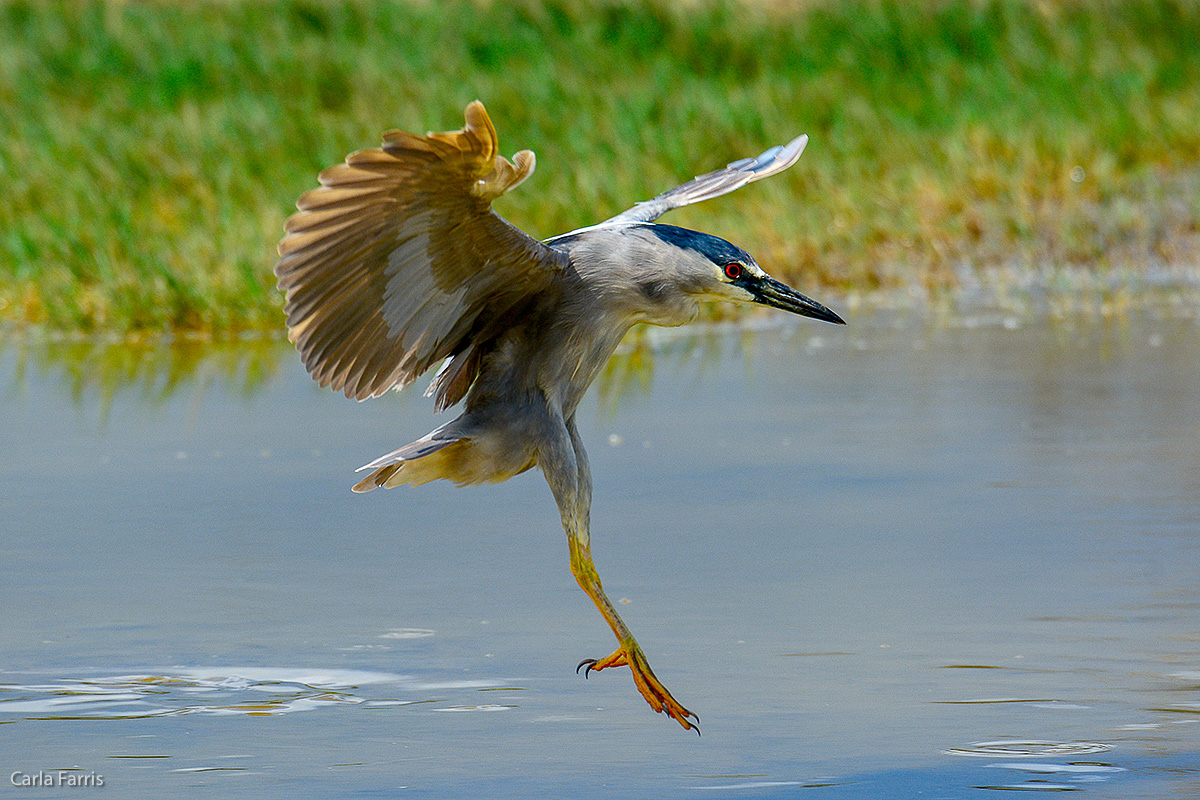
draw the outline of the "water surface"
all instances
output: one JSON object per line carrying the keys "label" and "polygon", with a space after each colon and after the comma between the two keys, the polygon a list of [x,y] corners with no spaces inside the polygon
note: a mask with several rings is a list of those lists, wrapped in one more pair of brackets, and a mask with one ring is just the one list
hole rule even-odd
{"label": "water surface", "polygon": [[420,389],[360,404],[314,387],[285,344],[167,350],[10,344],[0,355],[0,500],[0,776],[15,796],[12,773],[103,777],[104,787],[36,788],[36,796],[164,797],[199,788],[210,797],[985,797],[990,790],[1076,791],[1091,797],[1200,797],[1200,326],[1185,314],[1150,309],[1116,320],[861,313],[844,329],[790,321],[761,328],[663,332],[615,365],[578,415],[595,473],[594,550],[603,579],[664,682],[703,722],[699,738],[649,710],[620,670],[579,678],[574,664],[612,650],[611,634],[572,578],[551,494],[536,471],[495,487],[424,486],[353,496],[354,468],[437,425]]}

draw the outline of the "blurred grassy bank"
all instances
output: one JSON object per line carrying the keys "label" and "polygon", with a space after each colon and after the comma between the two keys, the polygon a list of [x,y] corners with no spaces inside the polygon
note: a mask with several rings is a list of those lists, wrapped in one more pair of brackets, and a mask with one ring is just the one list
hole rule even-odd
{"label": "blurred grassy bank", "polygon": [[1195,263],[1200,219],[1200,4],[1175,0],[1088,3],[1014,0],[693,3],[560,0],[515,2],[251,1],[0,3],[0,323],[89,331],[191,330],[220,334],[281,326],[271,269],[283,221],[319,171],[396,126],[420,131],[460,128],[462,107],[476,97],[487,103],[507,154],[528,146],[539,154],[539,171],[497,206],[500,213],[540,238],[589,223],[697,174],[807,131],[813,139],[797,168],[730,197],[672,214],[668,221],[710,230],[747,246],[765,266],[809,289],[863,290],[914,284],[945,288],[987,267],[1023,270]]}

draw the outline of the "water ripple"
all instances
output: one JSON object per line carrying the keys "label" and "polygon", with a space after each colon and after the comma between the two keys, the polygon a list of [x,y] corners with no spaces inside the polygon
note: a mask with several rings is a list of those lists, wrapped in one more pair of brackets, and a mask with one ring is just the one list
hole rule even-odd
{"label": "water ripple", "polygon": [[[1069,761],[1062,763],[1051,761],[1031,762],[1004,762],[985,765],[991,768],[1023,773],[1026,778],[1021,782],[987,784],[974,787],[982,790],[1052,792],[1078,791],[1087,785],[1105,782],[1115,774],[1126,772],[1125,768],[1093,761]],[[958,755],[997,758],[1069,758],[1109,751],[1112,745],[1093,742],[1063,742],[1039,740],[999,740],[973,743],[964,747],[952,748],[943,752],[948,755]]]}
{"label": "water ripple", "polygon": [[388,687],[407,693],[495,688],[500,683],[488,680],[431,681],[404,674],[353,670],[322,670],[258,667],[233,667],[211,668],[176,667],[161,672],[86,678],[64,678],[44,683],[0,684],[0,715],[16,715],[29,719],[134,719],[187,714],[269,716],[336,706],[391,707],[432,701],[422,698],[366,697],[359,690],[363,687]]}
{"label": "water ripple", "polygon": [[1036,740],[996,740],[998,741],[979,742],[964,746],[947,749],[943,754],[964,756],[1014,758],[1041,757],[1069,757],[1111,751],[1111,745],[1092,742],[1063,742]]}

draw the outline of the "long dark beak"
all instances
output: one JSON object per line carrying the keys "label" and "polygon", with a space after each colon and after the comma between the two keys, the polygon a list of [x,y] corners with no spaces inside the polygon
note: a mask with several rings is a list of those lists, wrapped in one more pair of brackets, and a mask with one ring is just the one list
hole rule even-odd
{"label": "long dark beak", "polygon": [[756,302],[796,314],[836,324],[845,324],[844,320],[831,310],[773,278],[766,276],[752,287]]}

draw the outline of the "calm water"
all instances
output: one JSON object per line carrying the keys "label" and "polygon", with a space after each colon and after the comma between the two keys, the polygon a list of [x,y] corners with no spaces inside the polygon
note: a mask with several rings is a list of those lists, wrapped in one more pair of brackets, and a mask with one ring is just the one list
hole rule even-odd
{"label": "calm water", "polygon": [[[847,329],[803,323],[748,331],[671,332],[616,365],[579,414],[596,475],[595,554],[606,583],[665,684],[702,719],[702,738],[649,711],[623,670],[578,678],[574,664],[612,650],[611,634],[572,579],[554,505],[539,472],[488,488],[421,487],[353,496],[354,467],[427,432],[436,422],[419,390],[358,405],[313,386],[286,345],[170,351],[8,345],[0,354],[0,504],[0,783],[11,796],[159,798],[198,789],[207,797],[974,798],[1005,790],[1073,790],[1092,798],[1200,797],[1200,324],[1177,313],[1144,311],[1114,322],[851,313]],[[12,782],[59,772],[104,788],[13,788]]]}

